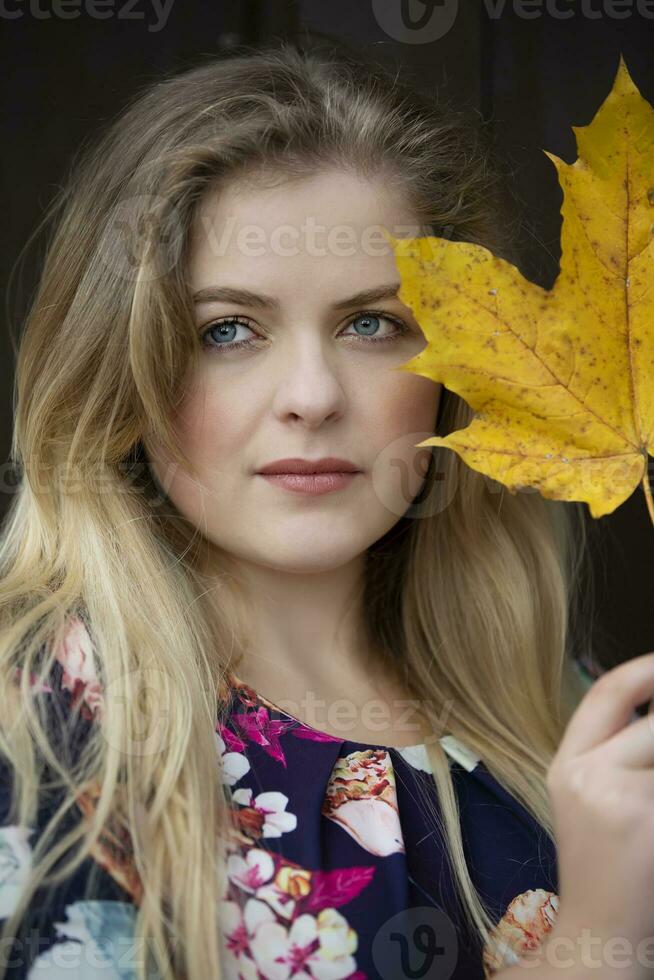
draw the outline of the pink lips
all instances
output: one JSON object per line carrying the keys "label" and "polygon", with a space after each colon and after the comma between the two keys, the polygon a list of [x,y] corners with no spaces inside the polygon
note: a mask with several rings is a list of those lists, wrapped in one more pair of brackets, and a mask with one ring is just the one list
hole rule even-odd
{"label": "pink lips", "polygon": [[312,460],[299,457],[284,458],[264,465],[258,472],[264,479],[294,493],[317,495],[345,488],[361,472],[353,462],[337,457],[330,456]]}
{"label": "pink lips", "polygon": [[360,469],[354,463],[341,458],[329,456],[317,459],[307,459],[299,457],[283,458],[264,465],[257,472],[268,474],[304,474],[350,472],[356,472]]}
{"label": "pink lips", "polygon": [[327,472],[307,474],[295,473],[268,474],[264,473],[259,474],[268,482],[295,493],[318,495],[345,488],[360,474],[357,470],[352,472]]}

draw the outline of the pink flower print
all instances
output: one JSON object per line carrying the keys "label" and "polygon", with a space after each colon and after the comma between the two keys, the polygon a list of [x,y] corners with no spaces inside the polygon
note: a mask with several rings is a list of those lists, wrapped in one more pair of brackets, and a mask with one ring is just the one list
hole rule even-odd
{"label": "pink flower print", "polygon": [[227,747],[224,740],[218,731],[216,731],[216,738],[222,769],[222,783],[231,787],[250,770],[250,764],[245,755],[239,752],[231,751],[226,751]]}
{"label": "pink flower print", "polygon": [[220,907],[220,921],[222,952],[222,963],[224,967],[226,980],[260,980],[261,975],[251,957],[249,947],[249,939],[242,911],[238,904],[233,901],[222,901]]}
{"label": "pink flower print", "polygon": [[275,791],[266,791],[261,793],[252,801],[252,788],[240,788],[232,793],[232,801],[248,808],[248,823],[252,823],[256,835],[266,837],[279,837],[284,833],[294,830],[297,825],[297,818],[295,814],[284,811],[289,799],[285,794]]}
{"label": "pink flower print", "polygon": [[261,886],[270,880],[274,874],[275,866],[272,856],[266,851],[260,848],[252,847],[248,851],[245,857],[234,854],[229,857],[227,863],[227,872],[229,879],[245,891],[253,893]]}
{"label": "pink flower print", "polygon": [[493,931],[483,953],[483,965],[486,979],[502,968],[518,964],[522,958],[528,959],[530,953],[537,952],[540,948],[543,940],[551,931],[558,915],[559,899],[555,893],[540,889],[526,891],[513,899],[504,915]]}
{"label": "pink flower print", "polygon": [[353,955],[358,945],[358,936],[341,914],[333,908],[324,909],[316,916],[306,913],[301,915],[291,923],[290,928],[278,922],[273,911],[262,902],[252,898],[245,905],[244,920],[248,935],[251,954],[262,976],[270,980],[344,980],[352,975],[356,969],[356,962]]}
{"label": "pink flower print", "polygon": [[219,721],[216,725],[216,731],[221,737],[230,751],[234,751],[243,752],[246,746],[245,740],[239,737],[226,726]]}
{"label": "pink flower print", "polygon": [[[286,760],[277,738],[287,731],[300,738],[324,742],[342,742],[342,739],[317,730],[303,723],[245,683],[232,672],[228,683],[235,691],[237,701],[248,710],[244,712],[232,712],[231,717],[234,724],[241,727],[251,739],[261,745],[267,752],[286,766]],[[285,720],[270,719],[271,712],[280,713]]]}
{"label": "pink flower print", "polygon": [[246,712],[232,712],[231,721],[245,737],[263,748],[265,752],[286,767],[286,761],[284,752],[279,741],[279,737],[295,725],[296,721],[283,721],[270,718],[269,710],[262,706]]}
{"label": "pink flower print", "polygon": [[[374,864],[369,866],[351,866],[325,870],[315,870],[311,872],[310,887],[304,890],[298,899],[304,912],[316,913],[327,907],[337,908],[353,900],[372,882],[376,869]],[[277,875],[275,881],[284,884],[282,868]],[[256,897],[262,897],[259,892]]]}
{"label": "pink flower print", "polygon": [[81,715],[87,720],[101,719],[104,712],[104,696],[96,672],[92,644],[85,625],[79,617],[73,617],[70,621],[66,632],[56,651],[56,658],[63,668],[62,688],[73,693],[72,702],[75,706],[81,699],[82,703]]}
{"label": "pink flower print", "polygon": [[303,723],[299,722],[296,727],[292,729],[292,734],[296,737],[314,741],[325,742],[343,742],[343,738],[331,735],[325,732],[320,731]]}

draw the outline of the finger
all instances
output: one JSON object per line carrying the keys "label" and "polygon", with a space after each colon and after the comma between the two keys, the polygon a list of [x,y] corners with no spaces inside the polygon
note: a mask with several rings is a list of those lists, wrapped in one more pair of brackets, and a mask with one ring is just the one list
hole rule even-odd
{"label": "finger", "polygon": [[557,754],[563,757],[573,757],[597,746],[622,730],[629,722],[637,706],[645,702],[654,695],[654,652],[649,652],[624,663],[602,674],[588,690],[568,723]]}
{"label": "finger", "polygon": [[607,763],[617,765],[623,768],[638,769],[654,769],[654,714],[650,713],[643,717],[639,717],[605,742],[601,748],[602,754],[606,754]]}

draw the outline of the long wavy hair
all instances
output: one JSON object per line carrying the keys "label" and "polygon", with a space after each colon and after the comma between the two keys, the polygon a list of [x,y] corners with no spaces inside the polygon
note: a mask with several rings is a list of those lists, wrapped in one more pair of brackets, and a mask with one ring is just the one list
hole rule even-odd
{"label": "long wavy hair", "polygon": [[[180,466],[193,471],[170,425],[181,387],[200,352],[185,269],[189,228],[204,192],[253,173],[277,185],[338,165],[373,179],[381,175],[405,190],[407,205],[433,233],[483,245],[517,265],[517,221],[506,196],[506,179],[484,124],[466,110],[419,94],[382,67],[333,44],[283,41],[259,49],[243,48],[149,83],[75,157],[44,222],[53,227],[17,351],[12,459],[18,478],[0,542],[0,747],[14,774],[12,805],[19,824],[32,824],[41,796],[44,764],[63,799],[41,837],[28,883],[2,934],[11,935],[37,888],[63,880],[82,864],[108,826],[128,827],[143,888],[135,927],[161,977],[220,978],[221,951],[217,915],[225,881],[223,849],[230,821],[213,728],[228,699],[227,677],[248,645],[248,627],[242,585],[227,553],[217,575],[202,535],[176,510],[150,472],[143,442],[156,435]],[[587,549],[581,505],[547,500],[534,491],[512,494],[462,463],[454,452],[436,447],[419,496],[391,530],[368,550],[363,600],[373,644],[424,709],[436,793],[424,793],[424,810],[445,840],[461,904],[475,937],[485,943],[495,922],[473,885],[464,855],[457,802],[447,757],[439,741],[445,705],[448,733],[463,741],[554,838],[545,774],[582,691],[573,662],[586,635],[577,583]],[[45,682],[72,615],[87,622],[105,698],[101,725],[91,726],[77,759],[57,750],[44,722],[38,683]],[[438,434],[467,426],[474,414],[458,395],[443,389]],[[166,708],[166,730],[158,751],[137,751],[146,713]],[[72,819],[90,787],[96,787],[95,805],[86,821]],[[454,488],[446,502],[420,510],[442,488]]]}

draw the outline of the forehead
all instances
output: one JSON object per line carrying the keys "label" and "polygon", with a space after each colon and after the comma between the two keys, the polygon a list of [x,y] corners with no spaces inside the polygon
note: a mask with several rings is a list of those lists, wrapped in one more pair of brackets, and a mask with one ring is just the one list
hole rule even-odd
{"label": "forehead", "polygon": [[193,290],[215,284],[217,277],[233,278],[237,275],[242,286],[248,278],[260,284],[262,279],[277,283],[294,277],[352,282],[367,274],[392,279],[395,268],[393,251],[383,234],[383,228],[395,237],[415,237],[421,234],[418,217],[409,210],[404,192],[380,178],[373,181],[344,171],[329,171],[314,176],[286,181],[275,186],[257,185],[255,180],[236,180],[206,193],[195,211],[189,243],[188,266]]}

